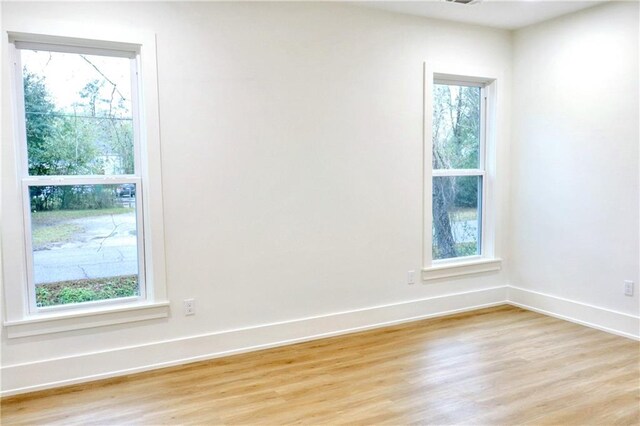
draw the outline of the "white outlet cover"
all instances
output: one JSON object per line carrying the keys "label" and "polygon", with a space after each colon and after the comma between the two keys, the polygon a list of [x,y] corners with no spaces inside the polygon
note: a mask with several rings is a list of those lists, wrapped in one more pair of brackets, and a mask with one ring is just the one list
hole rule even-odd
{"label": "white outlet cover", "polygon": [[624,292],[626,296],[633,296],[634,292],[634,282],[629,280],[625,280],[624,283]]}
{"label": "white outlet cover", "polygon": [[187,316],[191,315],[195,315],[195,300],[193,299],[184,299],[183,302],[183,307],[184,315]]}

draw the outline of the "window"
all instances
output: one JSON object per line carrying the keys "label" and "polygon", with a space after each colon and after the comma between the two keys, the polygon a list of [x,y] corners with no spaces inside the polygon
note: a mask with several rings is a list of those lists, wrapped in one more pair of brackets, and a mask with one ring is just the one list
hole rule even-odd
{"label": "window", "polygon": [[[10,35],[15,90],[14,115],[15,190],[23,203],[12,212],[21,220],[13,220],[10,213],[2,234],[20,235],[24,252],[10,264],[5,257],[5,270],[8,325],[35,318],[64,318],[64,313],[85,312],[112,312],[125,308],[162,305],[165,292],[162,270],[164,266],[160,212],[151,212],[151,200],[156,207],[161,197],[158,168],[149,167],[149,155],[159,155],[159,142],[153,124],[145,123],[144,109],[157,119],[152,103],[142,93],[142,87],[147,88],[140,75],[142,45],[15,33]],[[150,318],[166,316],[166,312],[151,312]],[[22,298],[21,309],[8,307]],[[3,192],[12,192],[4,178]],[[150,229],[161,234],[151,239]],[[70,329],[93,326],[90,322]],[[124,322],[126,318],[112,318],[113,322]],[[136,320],[145,319],[145,315],[136,315]]]}
{"label": "window", "polygon": [[25,229],[28,265],[29,298],[31,311],[64,305],[128,298],[143,298],[145,289],[143,236],[144,228],[140,205],[135,201],[143,196],[140,174],[138,147],[139,121],[134,112],[137,94],[134,89],[136,66],[134,58],[88,54],[77,48],[75,53],[60,52],[54,47],[41,47],[27,43],[18,43],[23,86],[25,138],[22,148],[26,153],[23,165],[22,190],[25,194]]}
{"label": "window", "polygon": [[436,81],[433,86],[432,149],[432,226],[433,230],[432,249],[432,256],[434,260],[482,255],[483,186],[484,170],[484,108],[485,99],[483,86]]}
{"label": "window", "polygon": [[425,131],[426,176],[425,209],[425,265],[422,276],[425,280],[499,269],[499,259],[495,258],[493,232],[487,232],[488,228],[492,230],[494,208],[491,204],[491,178],[487,165],[494,162],[488,161],[495,151],[487,148],[494,145],[494,135],[490,131],[494,118],[491,112],[492,102],[491,95],[495,90],[495,81],[484,79],[430,73],[426,80],[430,86],[424,93],[430,98],[425,111],[425,124],[430,126]]}

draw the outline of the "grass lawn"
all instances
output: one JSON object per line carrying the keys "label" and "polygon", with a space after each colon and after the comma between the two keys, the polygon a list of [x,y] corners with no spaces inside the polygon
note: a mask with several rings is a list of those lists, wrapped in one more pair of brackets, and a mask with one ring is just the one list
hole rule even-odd
{"label": "grass lawn", "polygon": [[477,220],[478,216],[478,212],[476,208],[461,208],[450,212],[451,220],[456,221],[460,221]]}
{"label": "grass lawn", "polygon": [[41,307],[83,302],[103,300],[133,296],[138,295],[138,281],[136,275],[128,276],[105,278],[76,280],[53,283],[36,285],[36,302],[37,306]]}
{"label": "grass lawn", "polygon": [[63,243],[69,241],[72,236],[82,231],[83,228],[76,224],[63,223],[56,225],[34,227],[32,234],[32,242],[33,250],[41,250],[46,248],[50,243]]}
{"label": "grass lawn", "polygon": [[[477,244],[474,242],[468,242],[466,243],[459,243],[455,244],[455,249],[458,257],[470,256],[477,255]],[[433,245],[432,250],[432,259],[440,259],[440,254],[437,247]]]}
{"label": "grass lawn", "polygon": [[72,210],[60,210],[33,212],[31,217],[32,223],[32,242],[34,250],[41,250],[46,248],[49,244],[56,243],[64,243],[70,241],[74,235],[83,231],[83,228],[79,224],[66,223],[71,220],[96,216],[125,214],[134,212],[133,208],[114,207],[116,208],[102,209]]}
{"label": "grass lawn", "polygon": [[33,212],[31,218],[33,227],[37,226],[56,225],[60,222],[75,219],[97,216],[132,213],[134,210],[133,208],[115,207],[114,208],[100,209],[72,210],[58,210]]}

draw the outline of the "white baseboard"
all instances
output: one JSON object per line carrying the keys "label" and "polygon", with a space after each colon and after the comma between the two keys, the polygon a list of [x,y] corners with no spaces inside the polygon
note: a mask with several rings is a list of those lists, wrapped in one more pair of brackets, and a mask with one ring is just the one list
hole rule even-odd
{"label": "white baseboard", "polygon": [[632,339],[640,340],[640,317],[512,286],[499,286],[490,288],[356,310],[188,337],[66,357],[0,367],[3,389],[0,393],[2,397],[124,375],[193,362],[360,331],[428,318],[442,316],[504,304],[509,304]]}
{"label": "white baseboard", "polygon": [[2,388],[1,397],[113,377],[165,367],[263,349],[423,319],[499,305],[506,303],[507,285],[490,288],[344,312],[219,332],[109,350],[21,364],[1,366]]}
{"label": "white baseboard", "polygon": [[627,314],[563,298],[521,288],[509,286],[507,293],[507,300],[509,304],[572,322],[640,341],[640,317]]}

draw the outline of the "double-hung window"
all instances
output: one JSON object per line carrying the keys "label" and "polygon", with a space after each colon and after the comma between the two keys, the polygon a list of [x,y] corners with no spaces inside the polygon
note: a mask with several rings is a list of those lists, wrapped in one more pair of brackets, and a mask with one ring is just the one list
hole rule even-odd
{"label": "double-hung window", "polygon": [[[479,271],[498,269],[499,265],[493,257],[493,235],[486,232],[489,200],[489,176],[487,170],[488,159],[489,95],[491,82],[477,79],[433,75],[430,92],[430,123],[428,147],[430,155],[427,175],[429,180],[427,187],[431,190],[426,194],[429,199],[426,223],[430,224],[425,240],[429,246],[425,247],[426,267],[423,273],[424,279],[439,278],[473,272],[479,269],[469,265],[482,265]],[[465,271],[442,273],[462,266]]]}
{"label": "double-hung window", "polygon": [[[94,313],[120,307],[149,306],[163,292],[153,288],[152,239],[146,235],[150,230],[150,204],[145,202],[151,174],[142,151],[149,152],[147,132],[144,125],[140,51],[140,45],[17,34],[10,37],[14,76],[15,153],[16,191],[19,195],[21,219],[20,228],[24,253],[21,273],[14,272],[15,265],[7,265],[7,304],[20,302],[25,309],[9,311],[9,324],[30,318],[54,318],[58,315],[80,311]],[[167,314],[155,312],[149,317],[159,317]],[[10,300],[21,294],[23,301]],[[23,286],[22,291],[16,291],[15,286]]]}
{"label": "double-hung window", "polygon": [[483,218],[483,187],[485,159],[484,140],[485,124],[484,115],[486,99],[483,86],[479,84],[450,82],[435,80],[433,87],[432,148],[432,227],[433,231],[432,248],[432,256],[434,260],[449,259],[481,255],[483,246],[482,230]]}

